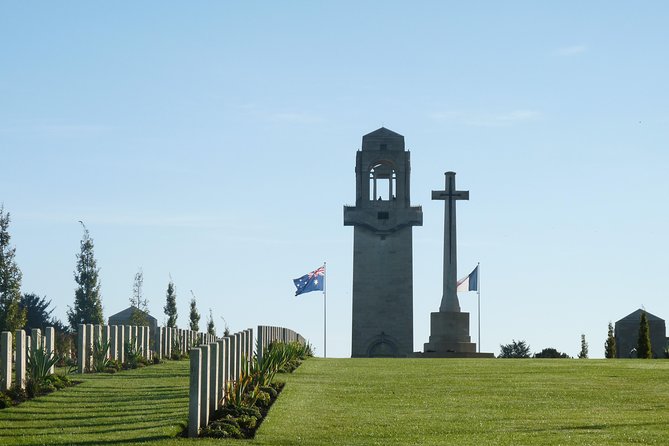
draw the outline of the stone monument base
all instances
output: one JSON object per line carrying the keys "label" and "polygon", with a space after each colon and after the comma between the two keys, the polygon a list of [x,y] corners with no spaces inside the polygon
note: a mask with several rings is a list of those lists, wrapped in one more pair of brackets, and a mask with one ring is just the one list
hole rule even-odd
{"label": "stone monument base", "polygon": [[464,352],[415,352],[413,357],[418,358],[494,358],[494,353]]}
{"label": "stone monument base", "polygon": [[469,313],[461,312],[433,312],[431,315],[431,326],[429,342],[424,344],[424,353],[415,356],[421,357],[448,358],[484,358],[495,357],[490,353],[476,353],[476,344],[471,342],[469,334]]}

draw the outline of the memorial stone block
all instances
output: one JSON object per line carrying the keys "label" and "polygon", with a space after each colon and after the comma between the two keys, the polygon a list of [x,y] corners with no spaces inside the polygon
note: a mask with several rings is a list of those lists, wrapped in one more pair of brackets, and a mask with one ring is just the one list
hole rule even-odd
{"label": "memorial stone block", "polygon": [[189,357],[190,361],[190,374],[189,399],[188,437],[196,437],[198,436],[201,423],[201,370],[202,366],[201,357],[201,350],[197,348],[190,349]]}
{"label": "memorial stone block", "polygon": [[26,334],[24,330],[16,330],[16,362],[15,369],[16,379],[15,377],[16,385],[21,389],[25,389],[26,382],[26,366],[28,343]]}
{"label": "memorial stone block", "polygon": [[204,344],[199,347],[202,356],[201,373],[201,394],[200,425],[203,427],[207,425],[209,421],[210,409],[210,354],[210,347],[208,344]]}
{"label": "memorial stone block", "polygon": [[11,389],[12,379],[12,362],[13,344],[12,333],[8,331],[3,331],[0,335],[0,391]]}

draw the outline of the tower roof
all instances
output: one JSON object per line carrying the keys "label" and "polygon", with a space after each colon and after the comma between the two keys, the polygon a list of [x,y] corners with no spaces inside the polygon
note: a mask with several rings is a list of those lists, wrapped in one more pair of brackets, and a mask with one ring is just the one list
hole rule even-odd
{"label": "tower roof", "polygon": [[394,132],[384,127],[382,127],[362,137],[362,150],[365,151],[383,150],[394,151],[405,151],[404,136]]}
{"label": "tower roof", "polygon": [[664,321],[664,320],[642,309],[638,309],[621,319],[615,323],[628,322],[632,322],[637,323],[640,321],[642,312],[645,312],[647,316],[648,321],[656,321],[654,320]]}

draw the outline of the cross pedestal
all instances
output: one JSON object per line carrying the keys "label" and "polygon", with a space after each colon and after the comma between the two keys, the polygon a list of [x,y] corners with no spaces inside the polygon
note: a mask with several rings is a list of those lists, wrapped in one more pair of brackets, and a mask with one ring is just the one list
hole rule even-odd
{"label": "cross pedestal", "polygon": [[469,191],[457,191],[455,187],[455,172],[445,172],[445,191],[432,191],[432,200],[445,200],[443,284],[443,293],[439,312],[431,312],[431,328],[429,342],[424,344],[424,353],[419,356],[428,357],[492,357],[492,354],[476,353],[476,344],[471,342],[469,331],[469,313],[461,312],[456,290],[457,286],[457,249],[456,226],[456,200],[469,200]]}

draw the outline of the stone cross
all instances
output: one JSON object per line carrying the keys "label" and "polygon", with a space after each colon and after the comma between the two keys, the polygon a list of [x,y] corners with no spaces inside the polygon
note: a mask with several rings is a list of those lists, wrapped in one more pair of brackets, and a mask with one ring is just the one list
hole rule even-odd
{"label": "stone cross", "polygon": [[460,308],[456,290],[457,284],[457,250],[456,227],[456,200],[469,200],[469,191],[457,191],[455,187],[455,172],[445,172],[445,190],[441,191],[432,191],[432,200],[445,200],[444,245],[443,282],[443,294],[439,312],[460,312]]}

